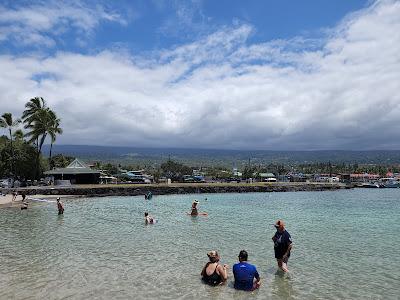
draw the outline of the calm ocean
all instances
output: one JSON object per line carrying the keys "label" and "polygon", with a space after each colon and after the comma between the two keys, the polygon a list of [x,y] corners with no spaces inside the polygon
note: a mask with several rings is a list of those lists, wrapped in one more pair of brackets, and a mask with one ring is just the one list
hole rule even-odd
{"label": "calm ocean", "polygon": [[[400,189],[356,189],[327,192],[260,193],[242,194],[209,194],[154,196],[152,200],[146,202],[143,197],[113,197],[80,199],[65,201],[65,214],[58,217],[55,203],[35,203],[26,211],[10,208],[0,209],[0,299],[234,299],[400,299]],[[255,264],[262,278],[262,286],[258,291],[250,293],[233,290],[231,269],[241,249],[247,249],[251,263]],[[294,241],[294,248],[289,263],[290,274],[277,273],[271,238],[274,233],[273,223],[279,218],[283,218]],[[222,262],[230,266],[228,283],[224,286],[211,287],[201,284],[199,273],[207,260],[206,252],[218,249]],[[199,210],[208,212],[210,216],[193,218],[186,215],[194,198],[200,201]],[[142,215],[147,210],[158,219],[158,224],[145,226]]]}

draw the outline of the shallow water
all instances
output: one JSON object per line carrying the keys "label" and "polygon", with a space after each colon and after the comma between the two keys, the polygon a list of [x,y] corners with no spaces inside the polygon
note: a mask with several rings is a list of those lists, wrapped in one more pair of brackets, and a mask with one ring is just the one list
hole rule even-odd
{"label": "shallow water", "polygon": [[[0,299],[7,299],[156,299],[388,299],[400,299],[400,189],[358,189],[327,192],[314,192],[154,196],[152,200],[146,202],[143,197],[116,197],[77,199],[65,202],[65,215],[58,217],[55,203],[35,203],[25,212],[14,208],[0,209]],[[262,278],[262,288],[252,293],[233,290],[231,267],[241,249],[247,249],[251,263],[255,264]],[[295,244],[289,263],[290,274],[277,273],[271,238],[275,229],[270,225],[278,218],[284,219]],[[230,276],[227,285],[214,288],[201,284],[199,273],[207,259],[206,252],[214,249],[219,250],[222,262],[230,265]],[[193,218],[186,215],[194,198],[200,199],[199,210],[208,212],[210,216]],[[158,219],[158,224],[145,226],[142,215],[147,210]]]}

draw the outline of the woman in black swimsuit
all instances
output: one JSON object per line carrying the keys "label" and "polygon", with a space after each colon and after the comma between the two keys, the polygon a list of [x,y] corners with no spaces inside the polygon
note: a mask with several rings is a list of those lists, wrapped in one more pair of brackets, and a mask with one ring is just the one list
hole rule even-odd
{"label": "woman in black swimsuit", "polygon": [[209,261],[204,267],[201,273],[202,279],[204,283],[214,286],[224,283],[227,279],[227,265],[224,264],[222,267],[219,263],[220,258],[217,252],[218,251],[211,251],[206,255],[209,257]]}

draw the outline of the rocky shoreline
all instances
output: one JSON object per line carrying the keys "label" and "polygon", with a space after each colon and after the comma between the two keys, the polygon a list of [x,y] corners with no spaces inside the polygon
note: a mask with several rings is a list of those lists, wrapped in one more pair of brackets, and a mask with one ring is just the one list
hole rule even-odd
{"label": "rocky shoreline", "polygon": [[158,185],[154,184],[150,185],[110,185],[55,187],[33,187],[13,189],[3,189],[3,193],[10,193],[15,190],[23,192],[27,195],[34,195],[38,194],[45,195],[77,195],[90,197],[101,196],[134,196],[143,195],[149,191],[154,195],[181,194],[227,193],[279,192],[310,191],[321,191],[343,189],[347,189],[351,187],[341,183],[282,183],[264,184],[260,184],[186,184]]}

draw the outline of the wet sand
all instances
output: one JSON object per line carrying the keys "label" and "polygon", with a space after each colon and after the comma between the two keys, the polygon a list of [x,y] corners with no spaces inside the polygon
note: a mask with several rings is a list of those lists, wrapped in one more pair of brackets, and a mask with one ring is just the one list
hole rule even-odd
{"label": "wet sand", "polygon": [[[12,194],[8,194],[6,195],[0,195],[0,208],[5,207],[17,207],[21,206],[22,200],[22,195],[18,194],[14,201],[13,200],[13,196]],[[29,202],[33,202],[35,201],[31,199],[52,200],[56,201],[56,198],[59,197],[62,199],[69,198],[76,198],[76,196],[62,195],[42,195],[39,194],[35,195],[27,195],[26,197],[26,201]]]}

